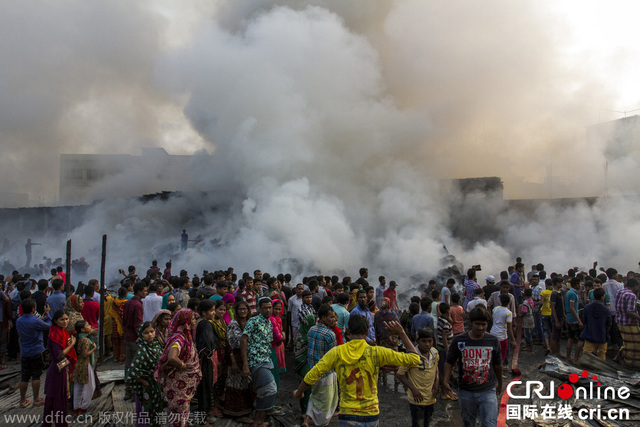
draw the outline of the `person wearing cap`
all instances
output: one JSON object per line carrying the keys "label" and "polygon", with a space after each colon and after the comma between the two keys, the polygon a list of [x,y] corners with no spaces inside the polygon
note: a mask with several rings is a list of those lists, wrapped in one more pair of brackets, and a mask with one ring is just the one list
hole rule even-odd
{"label": "person wearing cap", "polygon": [[495,292],[499,290],[499,288],[496,284],[496,280],[494,275],[490,275],[485,278],[486,285],[483,288],[483,292],[485,296],[485,297],[489,297],[491,295]]}

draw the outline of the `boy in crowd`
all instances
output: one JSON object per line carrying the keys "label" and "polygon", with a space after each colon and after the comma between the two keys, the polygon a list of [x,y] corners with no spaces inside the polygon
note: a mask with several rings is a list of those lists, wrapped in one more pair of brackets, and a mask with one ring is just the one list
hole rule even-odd
{"label": "boy in crowd", "polygon": [[540,311],[543,334],[544,341],[547,355],[551,352],[550,340],[552,327],[552,316],[550,300],[553,293],[552,280],[548,278],[545,282],[545,290],[541,291],[540,296]]}
{"label": "boy in crowd", "polygon": [[[465,331],[464,326],[464,311],[460,303],[461,299],[459,293],[454,293],[451,297],[452,304],[450,308],[450,317],[453,329],[453,334],[455,335],[463,333]],[[486,301],[482,300],[485,304],[486,308]]]}
{"label": "boy in crowd", "polygon": [[[367,345],[369,322],[366,317],[352,313],[349,320],[348,331],[350,339],[346,344],[332,348],[306,375],[298,387],[293,393],[293,397],[299,399],[303,397],[305,391],[322,378],[323,375],[333,370],[338,374],[338,378],[340,393],[340,404],[339,427],[361,426],[368,427],[374,427],[379,425],[379,406],[377,385],[380,367],[388,365],[403,366],[414,366],[421,362],[416,350],[400,324],[395,321],[384,324],[391,333],[399,336],[407,352],[401,353],[379,346]],[[362,297],[366,299],[366,294],[362,291]]]}
{"label": "boy in crowd", "polygon": [[439,302],[441,298],[441,292],[436,289],[432,291],[431,295],[433,303],[432,306],[431,311],[431,315],[433,319],[434,323],[434,325],[437,325],[439,314],[440,316],[439,309]]}
{"label": "boy in crowd", "polygon": [[420,328],[426,327],[434,331],[434,323],[430,313],[431,313],[431,308],[432,302],[431,298],[422,298],[420,301],[420,305],[422,312],[412,317],[411,335],[410,335],[412,340],[416,340],[417,332]]}
{"label": "boy in crowd", "polygon": [[410,407],[412,422],[412,427],[419,427],[421,419],[423,427],[428,427],[433,413],[439,386],[439,376],[438,372],[439,358],[438,351],[433,347],[434,339],[432,330],[428,328],[422,328],[418,330],[417,346],[418,354],[420,357],[420,364],[413,367],[400,367],[397,373],[400,381],[407,389],[407,394]]}
{"label": "boy in crowd", "polygon": [[508,348],[509,340],[514,348],[516,344],[512,326],[513,313],[507,308],[510,301],[509,295],[503,294],[500,297],[501,305],[493,309],[492,317],[493,319],[493,325],[490,333],[498,338],[500,344],[502,361],[505,362]]}
{"label": "boy in crowd", "polygon": [[497,396],[502,392],[502,369],[500,343],[495,336],[486,333],[487,323],[489,316],[488,312],[482,307],[476,307],[470,314],[471,330],[453,338],[448,352],[444,371],[443,392],[453,397],[457,395],[450,389],[449,380],[455,363],[457,364],[459,373],[458,384],[459,388],[458,395],[461,411],[462,419],[465,426],[475,426],[477,421],[481,421],[483,426],[496,426],[497,422],[498,408]]}
{"label": "boy in crowd", "polygon": [[[439,358],[438,368],[441,380],[444,376],[444,365],[448,351],[449,351],[450,344],[453,338],[453,330],[449,316],[450,308],[448,304],[444,303],[439,303],[439,309],[440,315],[437,322],[437,347]],[[456,400],[453,396],[445,395],[442,398]]]}
{"label": "boy in crowd", "polygon": [[525,339],[526,345],[522,350],[532,352],[532,332],[534,328],[534,317],[533,312],[534,302],[532,298],[532,289],[525,289],[524,294],[524,299],[523,303],[519,307],[520,310],[519,315],[521,317],[522,323],[523,334]]}
{"label": "boy in crowd", "polygon": [[611,319],[610,310],[605,306],[604,301],[606,293],[601,287],[593,290],[594,302],[587,304],[584,309],[582,315],[584,323],[584,327],[580,335],[580,339],[584,340],[584,344],[583,349],[584,353],[591,353],[596,352],[596,355],[603,360],[606,360],[606,355],[609,330],[611,326]]}
{"label": "boy in crowd", "polygon": [[[578,313],[580,308],[578,291],[580,288],[580,280],[577,276],[570,279],[570,288],[566,291],[564,304],[566,323],[567,321],[568,337],[566,348],[566,358],[570,361],[577,363],[580,353],[582,347],[579,342],[580,331],[583,326]],[[574,343],[576,343],[575,357],[572,360],[572,348]]]}
{"label": "boy in crowd", "polygon": [[564,311],[564,298],[561,290],[563,285],[563,278],[556,276],[552,281],[554,289],[550,299],[551,311],[551,337],[550,341],[551,351],[551,355],[558,356],[560,347],[561,331],[565,320]]}

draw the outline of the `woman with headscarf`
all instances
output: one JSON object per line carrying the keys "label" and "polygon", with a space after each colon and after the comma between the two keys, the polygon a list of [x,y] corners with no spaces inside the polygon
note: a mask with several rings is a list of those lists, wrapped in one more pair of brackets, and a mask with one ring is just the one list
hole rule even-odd
{"label": "woman with headscarf", "polygon": [[[154,372],[162,354],[162,347],[156,338],[155,330],[151,322],[143,322],[138,329],[138,348],[132,362],[131,366],[127,372],[125,380],[126,385],[131,388],[135,395],[137,420],[137,425],[146,425],[159,426],[158,414],[162,413],[164,409],[164,398],[161,386],[154,378]],[[139,415],[143,412],[147,414],[144,418]]]}
{"label": "woman with headscarf", "polygon": [[75,327],[76,322],[83,320],[85,320],[82,315],[81,312],[84,306],[84,303],[82,297],[74,294],[69,297],[63,309],[64,313],[68,316],[69,320],[67,328],[68,333],[72,335],[76,334]]}
{"label": "woman with headscarf", "polygon": [[206,299],[200,302],[198,309],[200,315],[197,321],[196,332],[196,347],[198,354],[202,375],[202,379],[198,385],[196,392],[198,403],[198,411],[208,413],[207,423],[215,422],[215,417],[219,413],[219,409],[215,407],[215,401],[213,387],[217,380],[218,358],[219,341],[215,333],[212,321],[215,316],[215,305],[213,301]]}
{"label": "woman with headscarf", "polygon": [[167,332],[171,319],[171,312],[165,309],[161,309],[154,317],[152,321],[152,324],[155,330],[155,338],[159,343],[162,350],[166,342],[167,336]]}
{"label": "woman with headscarf", "polygon": [[[309,314],[302,319],[295,345],[294,354],[295,359],[294,370],[303,378],[310,370],[308,362],[308,332],[316,323],[315,315]],[[309,399],[311,392],[311,388],[304,393],[304,397],[300,401],[300,406],[302,414],[306,414]]]}
{"label": "woman with headscarf", "polygon": [[242,423],[250,424],[254,422],[249,416],[253,410],[255,397],[255,392],[252,385],[252,380],[250,376],[243,376],[241,372],[242,360],[240,349],[242,334],[250,313],[250,309],[249,305],[246,301],[242,300],[235,304],[235,317],[229,324],[227,328],[227,339],[229,347],[230,368],[228,371],[225,387],[225,400],[223,410],[224,414],[234,417],[239,417],[235,420]]}
{"label": "woman with headscarf", "polygon": [[283,304],[281,300],[275,299],[272,304],[273,304],[272,314],[270,317],[270,321],[273,326],[272,357],[274,368],[271,370],[279,390],[280,374],[286,372],[285,363],[285,357],[284,342],[285,336],[282,323],[281,314],[283,310]]}
{"label": "woman with headscarf", "polygon": [[222,300],[225,304],[226,308],[226,312],[224,316],[224,320],[227,325],[234,319],[235,313],[234,308],[233,308],[235,304],[235,297],[230,293],[226,293],[222,298]]}
{"label": "woman with headscarf", "polygon": [[[71,337],[67,330],[69,321],[69,316],[62,311],[64,310],[59,310],[54,314],[48,337],[48,345],[50,361],[50,365],[47,371],[45,386],[44,420],[41,426],[46,427],[54,425],[53,420],[58,420],[55,424],[57,427],[69,425],[66,421],[67,417],[68,400],[70,397],[70,376],[74,369],[77,359],[76,353],[74,348],[76,341],[75,337]],[[66,360],[70,362],[59,370],[58,364]]]}
{"label": "woman with headscarf", "polygon": [[195,317],[192,311],[188,309],[181,309],[174,316],[168,329],[167,340],[164,350],[154,374],[155,379],[162,382],[162,389],[167,398],[169,410],[176,419],[173,426],[184,427],[188,425],[190,409],[190,402],[195,393],[197,385],[202,377],[196,348],[194,344],[192,331],[195,326]]}

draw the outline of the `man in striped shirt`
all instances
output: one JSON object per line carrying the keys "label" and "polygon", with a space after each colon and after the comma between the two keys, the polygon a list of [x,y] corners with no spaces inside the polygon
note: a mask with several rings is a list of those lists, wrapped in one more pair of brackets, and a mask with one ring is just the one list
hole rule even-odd
{"label": "man in striped shirt", "polygon": [[[303,426],[309,426],[309,421],[313,420],[314,425],[326,425],[331,419],[338,403],[338,390],[337,377],[335,371],[331,371],[324,375],[321,380],[312,387],[311,396],[309,400]],[[337,323],[337,317],[331,306],[325,304],[320,306],[318,313],[318,318],[319,322],[308,331],[308,351],[307,355],[309,368],[312,369],[322,358],[327,352],[338,345],[336,337],[332,329]],[[329,408],[329,410],[323,410],[323,408]]]}

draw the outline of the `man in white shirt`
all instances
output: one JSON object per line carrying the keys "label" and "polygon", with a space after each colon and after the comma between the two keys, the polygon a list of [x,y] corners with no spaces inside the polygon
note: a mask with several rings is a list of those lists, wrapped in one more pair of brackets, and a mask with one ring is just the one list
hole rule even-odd
{"label": "man in white shirt", "polygon": [[468,312],[470,312],[476,307],[479,305],[484,306],[485,310],[487,307],[487,302],[484,298],[484,292],[482,288],[479,288],[474,291],[474,299],[469,302],[467,306]]}
{"label": "man in white shirt", "polygon": [[158,290],[158,283],[152,283],[149,287],[149,294],[142,300],[143,312],[143,322],[152,321],[155,315],[161,310],[162,306],[162,302],[163,298],[157,294]]}
{"label": "man in white shirt", "polygon": [[501,348],[503,365],[506,360],[509,340],[510,340],[513,347],[516,345],[512,326],[513,313],[507,308],[510,302],[509,295],[503,294],[500,297],[500,306],[494,308],[492,313],[493,323],[490,333],[498,338]]}
{"label": "man in white shirt", "polygon": [[94,293],[92,299],[94,301],[100,304],[100,297],[101,299],[99,281],[96,279],[92,279],[88,282],[87,286],[92,288],[94,289]]}

